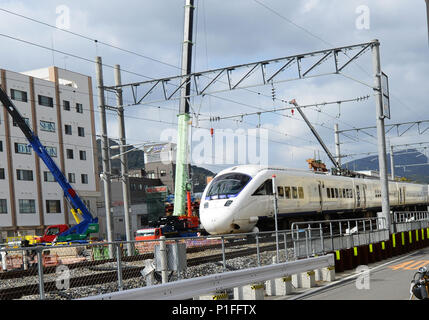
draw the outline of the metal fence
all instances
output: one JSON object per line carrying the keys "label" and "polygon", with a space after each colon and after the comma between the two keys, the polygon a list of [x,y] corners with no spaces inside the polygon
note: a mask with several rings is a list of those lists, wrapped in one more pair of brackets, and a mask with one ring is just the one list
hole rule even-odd
{"label": "metal fence", "polygon": [[299,258],[323,254],[343,249],[347,249],[358,246],[384,241],[389,239],[389,230],[386,225],[384,218],[370,218],[342,220],[318,221],[293,223],[291,227],[293,239],[295,256]]}
{"label": "metal fence", "polygon": [[429,227],[429,212],[425,211],[416,211],[414,212],[395,212],[391,215],[393,216],[392,223],[392,233],[396,233],[422,229]]}
{"label": "metal fence", "polygon": [[[351,247],[383,241],[389,238],[389,231],[386,227],[382,218],[359,219],[326,221],[314,221],[310,223],[294,223],[291,229],[277,232],[264,232],[232,235],[123,242],[108,243],[104,242],[74,245],[45,246],[24,248],[1,248],[0,253],[1,257],[0,286],[0,300],[15,299],[75,299],[124,290],[231,271],[291,261]],[[410,216],[398,212],[394,221],[397,227],[405,229],[428,227],[429,215],[418,213]]]}
{"label": "metal fence", "polygon": [[[266,233],[232,236],[187,238],[106,243],[108,242],[73,245],[44,246],[24,248],[1,248],[0,300],[17,299],[73,299],[134,288],[206,275],[271,264],[276,253],[273,232]],[[284,261],[292,257],[292,253],[283,251],[280,258]],[[166,253],[166,268],[163,268],[162,252]],[[293,246],[291,243],[279,246],[283,249]],[[283,239],[291,240],[290,234]]]}

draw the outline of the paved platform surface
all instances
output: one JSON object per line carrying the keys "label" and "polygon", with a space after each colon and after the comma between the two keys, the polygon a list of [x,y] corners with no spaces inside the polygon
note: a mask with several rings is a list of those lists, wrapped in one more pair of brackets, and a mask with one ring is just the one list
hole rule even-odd
{"label": "paved platform surface", "polygon": [[[266,297],[267,300],[345,300],[408,300],[410,297],[409,291],[412,278],[416,271],[423,266],[429,266],[429,248],[419,250],[362,267],[358,269],[336,274],[336,280],[330,283],[326,282],[317,282],[317,287],[310,289],[297,289],[293,294],[282,297]],[[364,273],[365,269],[369,272]]]}

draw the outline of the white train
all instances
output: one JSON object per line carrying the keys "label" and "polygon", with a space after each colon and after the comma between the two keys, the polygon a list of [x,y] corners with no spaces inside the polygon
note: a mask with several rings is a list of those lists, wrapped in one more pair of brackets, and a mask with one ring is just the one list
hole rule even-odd
{"label": "white train", "polygon": [[[270,168],[253,165],[245,165],[234,167],[221,171],[207,186],[201,198],[200,211],[200,221],[205,230],[211,234],[220,234],[250,232],[256,229],[263,230],[274,230],[274,214],[272,176],[276,176],[275,182],[278,195],[278,213],[279,229],[288,228],[287,224],[294,220],[310,219],[317,220],[332,218],[372,216],[381,211],[381,188],[379,179],[371,177],[363,178],[356,178],[340,176],[304,170],[280,168]],[[416,209],[427,208],[428,198],[428,185],[411,183],[389,181],[389,197],[391,210]]]}

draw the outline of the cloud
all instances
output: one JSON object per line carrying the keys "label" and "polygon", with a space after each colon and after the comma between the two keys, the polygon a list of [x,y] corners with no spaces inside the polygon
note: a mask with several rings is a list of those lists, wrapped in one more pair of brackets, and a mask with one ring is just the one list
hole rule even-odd
{"label": "cloud", "polygon": [[[429,71],[425,5],[423,1],[413,3],[396,0],[370,1],[366,0],[328,1],[309,0],[300,2],[273,0],[246,1],[242,0],[229,1],[222,4],[214,0],[203,0],[196,3],[195,15],[193,69],[198,71],[280,57],[380,39],[382,70],[388,74],[391,93],[392,119],[388,122],[414,121],[425,117],[428,97],[427,86]],[[28,40],[66,53],[56,53],[2,37],[1,67],[17,72],[45,67],[53,64],[92,76],[95,91],[95,67],[92,63],[74,58],[68,53],[90,59],[100,54],[103,58],[106,85],[113,85],[113,71],[108,65],[120,64],[123,70],[122,81],[126,83],[180,74],[184,3],[180,0],[148,1],[128,0],[124,2],[81,1],[62,1],[50,0],[36,3],[21,1],[0,1],[0,7],[54,25],[57,18],[56,8],[61,5],[70,7],[70,30],[139,54],[131,54],[14,16],[0,11],[0,33]],[[295,98],[301,104],[372,95],[367,102],[328,106],[304,110],[329,147],[334,150],[333,126],[337,121],[342,129],[375,125],[375,103],[371,87],[374,82],[371,52],[367,52],[343,72],[350,78],[339,75],[274,84],[277,98]],[[304,159],[320,148],[306,125],[294,115],[295,120],[278,114],[261,115],[261,124],[271,130],[270,139],[282,142],[270,142],[270,158],[273,163],[303,168],[308,167]],[[201,118],[239,114],[283,105],[271,99],[271,86],[253,88],[192,99],[193,103],[200,108]],[[126,108],[126,131],[130,141],[156,140],[164,129],[176,127],[179,102],[176,100]],[[349,153],[376,150],[375,139],[360,133],[357,144],[347,137],[342,137],[342,150]],[[252,128],[259,122],[258,116],[248,116],[243,123],[227,120],[219,122],[201,121],[200,126],[207,128]],[[356,8],[361,5],[369,7],[370,29],[356,29]],[[112,137],[117,135],[116,116],[110,115],[107,120]],[[420,139],[411,129],[408,141]],[[319,70],[329,69],[331,61],[327,61]],[[338,58],[344,63],[351,55],[347,57],[343,55]],[[129,91],[124,98],[131,102],[132,97]],[[281,114],[290,116],[287,111]]]}

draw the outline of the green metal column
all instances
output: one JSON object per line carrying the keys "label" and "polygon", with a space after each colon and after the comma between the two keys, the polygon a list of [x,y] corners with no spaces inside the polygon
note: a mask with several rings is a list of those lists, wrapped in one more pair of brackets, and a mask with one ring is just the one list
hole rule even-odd
{"label": "green metal column", "polygon": [[[188,148],[188,129],[190,117],[189,112],[190,111],[189,98],[191,91],[191,80],[188,78],[185,85],[181,87],[181,93],[180,106],[178,120],[178,132],[176,158],[175,190],[174,207],[173,216],[185,215],[186,193],[186,188],[188,181],[188,166],[187,155],[189,151]],[[184,40],[182,50],[182,74],[183,76],[191,74],[192,52],[192,45],[194,0],[185,0],[184,34]]]}
{"label": "green metal column", "polygon": [[182,114],[178,116],[178,132],[177,149],[176,162],[175,183],[175,187],[174,210],[173,215],[176,216],[184,215],[186,211],[185,212],[186,198],[186,187],[188,180],[188,163],[187,159],[188,149],[188,132],[190,116],[189,114]]}

